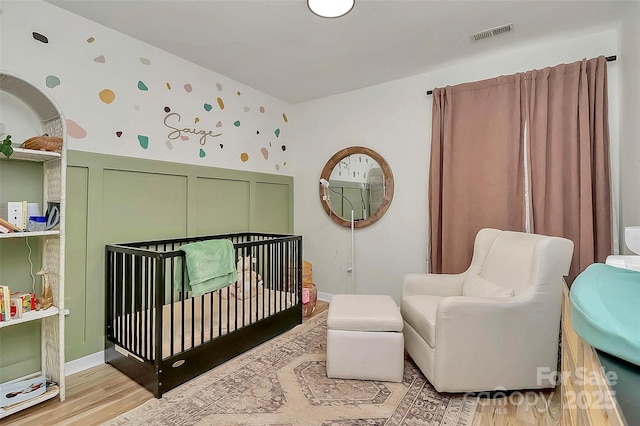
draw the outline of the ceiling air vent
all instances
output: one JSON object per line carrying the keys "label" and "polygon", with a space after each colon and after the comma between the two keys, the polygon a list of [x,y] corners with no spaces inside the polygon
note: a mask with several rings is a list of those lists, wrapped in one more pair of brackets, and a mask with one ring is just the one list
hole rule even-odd
{"label": "ceiling air vent", "polygon": [[475,42],[512,31],[514,26],[513,24],[507,24],[501,26],[489,29],[470,35],[471,42]]}

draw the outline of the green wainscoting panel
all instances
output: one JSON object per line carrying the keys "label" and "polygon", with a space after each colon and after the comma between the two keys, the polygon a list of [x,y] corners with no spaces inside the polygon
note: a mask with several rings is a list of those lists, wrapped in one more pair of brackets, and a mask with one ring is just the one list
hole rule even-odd
{"label": "green wainscoting panel", "polygon": [[116,170],[105,170],[103,176],[103,189],[102,194],[103,216],[102,227],[106,243],[119,243],[181,237],[186,235],[187,213],[187,177],[174,175]]}
{"label": "green wainscoting panel", "polygon": [[288,207],[293,204],[292,195],[289,187],[284,184],[260,181],[256,183],[255,207],[255,230],[259,232],[265,232],[288,233],[292,226],[292,212]]}
{"label": "green wainscoting panel", "polygon": [[105,244],[222,233],[255,231],[285,233],[293,233],[293,177],[276,175],[73,151],[68,151],[66,222],[66,264],[65,303],[70,312],[66,324],[66,360],[69,361],[101,351],[104,346],[104,268]]}
{"label": "green wainscoting panel", "polygon": [[89,341],[95,340],[95,336],[88,336],[86,331],[87,317],[87,288],[86,284],[87,244],[89,168],[84,167],[67,166],[67,181],[74,184],[67,185],[67,202],[65,228],[66,236],[65,253],[67,261],[65,267],[65,307],[70,313],[65,322],[66,355],[67,359],[74,359],[84,355],[84,346]]}
{"label": "green wainscoting panel", "polygon": [[196,222],[196,233],[202,235],[210,235],[218,233],[230,233],[249,229],[250,223],[250,182],[246,180],[233,180],[201,177],[197,179]]}

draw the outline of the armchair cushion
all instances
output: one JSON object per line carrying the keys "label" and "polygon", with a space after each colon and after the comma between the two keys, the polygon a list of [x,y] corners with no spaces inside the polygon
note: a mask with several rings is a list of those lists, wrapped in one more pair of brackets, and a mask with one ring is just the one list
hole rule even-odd
{"label": "armchair cushion", "polygon": [[466,278],[462,290],[462,296],[481,297],[498,298],[513,297],[515,294],[513,288],[505,288],[498,285],[494,284],[475,273],[469,273]]}
{"label": "armchair cushion", "polygon": [[402,299],[401,308],[401,314],[404,320],[411,324],[416,331],[427,343],[427,344],[433,348],[435,347],[435,332],[436,316],[438,304],[443,297],[423,295],[414,295],[412,296],[406,296]]}

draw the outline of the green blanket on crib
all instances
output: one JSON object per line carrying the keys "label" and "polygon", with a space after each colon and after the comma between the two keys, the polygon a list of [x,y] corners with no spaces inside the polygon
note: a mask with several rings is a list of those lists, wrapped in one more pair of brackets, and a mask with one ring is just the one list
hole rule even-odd
{"label": "green blanket on crib", "polygon": [[181,291],[188,291],[193,296],[197,296],[220,289],[229,285],[237,280],[237,273],[235,264],[233,243],[226,239],[204,241],[182,245],[179,249],[185,253],[184,288],[182,282],[183,270],[182,261],[179,257],[174,275],[174,289]]}

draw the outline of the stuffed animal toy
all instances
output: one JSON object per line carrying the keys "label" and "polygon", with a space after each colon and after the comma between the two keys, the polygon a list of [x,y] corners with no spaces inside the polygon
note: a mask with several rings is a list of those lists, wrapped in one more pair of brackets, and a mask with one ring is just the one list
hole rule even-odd
{"label": "stuffed animal toy", "polygon": [[[244,257],[240,256],[237,263],[238,278],[236,283],[232,284],[229,288],[229,297],[234,296],[238,298],[245,299],[258,294],[263,291],[263,283],[261,275],[251,269],[257,260],[248,256]],[[226,291],[222,291],[222,295],[226,296]]]}

